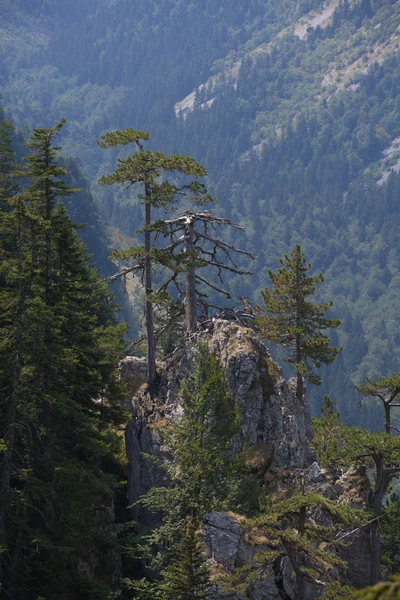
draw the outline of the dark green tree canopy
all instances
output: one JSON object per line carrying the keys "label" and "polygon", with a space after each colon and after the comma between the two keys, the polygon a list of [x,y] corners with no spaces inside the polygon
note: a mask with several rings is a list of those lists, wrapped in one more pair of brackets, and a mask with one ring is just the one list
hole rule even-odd
{"label": "dark green tree canopy", "polygon": [[[111,592],[108,568],[101,557],[103,545],[116,549],[116,539],[110,531],[111,521],[103,502],[112,502],[114,474],[121,474],[119,463],[120,442],[113,429],[120,423],[122,412],[118,405],[121,390],[115,379],[117,364],[123,350],[122,339],[125,327],[117,324],[108,289],[90,266],[85,246],[78,237],[60,199],[75,192],[62,181],[66,171],[58,166],[54,141],[62,125],[62,121],[54,127],[36,129],[28,146],[32,153],[25,159],[26,167],[16,173],[23,177],[20,193],[5,199],[6,207],[0,213],[0,561],[1,599],[30,600],[53,597],[65,600],[77,600],[86,589],[88,598],[107,598]],[[86,561],[93,551],[104,573],[84,573],[79,570],[79,561]]]}

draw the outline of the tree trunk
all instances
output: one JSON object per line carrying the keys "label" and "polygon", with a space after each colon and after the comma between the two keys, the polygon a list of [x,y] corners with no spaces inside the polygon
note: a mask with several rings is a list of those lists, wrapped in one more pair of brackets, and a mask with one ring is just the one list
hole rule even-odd
{"label": "tree trunk", "polygon": [[291,563],[294,572],[296,576],[294,594],[293,600],[304,600],[305,590],[305,579],[300,567],[299,558],[296,554],[296,552],[290,545],[290,544],[284,541],[283,544]]}
{"label": "tree trunk", "polygon": [[[300,277],[299,266],[296,269],[296,327],[297,329],[295,342],[296,346],[295,348],[296,356],[296,364],[299,365],[302,361],[303,355],[302,357],[301,339],[299,331],[301,315],[300,312]],[[303,387],[303,374],[298,372],[296,368],[297,377],[296,396],[299,403],[303,403],[303,396],[304,392]]]}
{"label": "tree trunk", "polygon": [[[296,396],[299,403],[303,403],[304,390],[303,377],[302,373],[297,372],[297,377]],[[302,360],[301,343],[299,334],[296,334],[296,364],[300,364]]]}
{"label": "tree trunk", "polygon": [[[145,233],[145,275],[146,311],[147,346],[148,372],[148,383],[150,391],[155,383],[156,375],[155,341],[154,330],[154,326],[153,303],[148,299],[152,293],[152,269],[150,256],[151,244],[151,232],[146,230]],[[146,184],[145,189],[145,226],[150,225],[151,219],[150,190]]]}
{"label": "tree trunk", "polygon": [[385,471],[385,466],[384,461],[382,457],[378,452],[373,455],[373,461],[374,459],[376,473],[375,474],[375,488],[372,501],[372,507],[375,514],[379,514],[381,510],[382,506],[383,498],[388,486],[389,482],[387,475]]}
{"label": "tree trunk", "polygon": [[[193,333],[197,331],[197,314],[196,316],[197,308],[196,294],[195,271],[195,267],[190,265],[186,272],[185,281],[185,288],[186,296],[185,305],[186,327],[187,333]],[[188,218],[185,228],[185,234],[184,238],[185,242],[185,252],[192,254],[194,250],[193,240],[194,236],[194,224],[192,219]]]}
{"label": "tree trunk", "polygon": [[371,560],[370,578],[369,585],[375,585],[379,581],[381,573],[381,547],[380,528],[380,524],[378,519],[370,524],[370,538]]}
{"label": "tree trunk", "polygon": [[304,506],[300,508],[299,513],[299,521],[298,530],[301,537],[303,535],[305,531],[306,513],[306,506]]}
{"label": "tree trunk", "polygon": [[385,433],[390,435],[391,433],[391,407],[389,403],[388,402],[384,402],[385,418]]}
{"label": "tree trunk", "polygon": [[[388,473],[385,469],[385,464],[383,458],[379,453],[375,453],[373,457],[375,464],[376,471],[375,474],[375,490],[372,499],[372,506],[374,514],[376,515],[380,514],[382,507],[383,499],[390,482],[390,477]],[[381,552],[380,529],[379,519],[370,524],[371,567],[370,576],[370,585],[377,583],[379,581],[381,568]]]}

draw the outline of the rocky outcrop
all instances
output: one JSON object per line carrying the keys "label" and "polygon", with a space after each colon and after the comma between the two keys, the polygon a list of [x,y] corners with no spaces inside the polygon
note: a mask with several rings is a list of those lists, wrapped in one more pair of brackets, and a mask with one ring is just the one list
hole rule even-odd
{"label": "rocky outcrop", "polygon": [[[212,573],[232,573],[239,568],[251,565],[255,553],[272,549],[265,545],[254,546],[242,526],[244,518],[232,513],[211,513],[204,516],[202,535]],[[365,472],[351,469],[342,475],[327,472],[315,461],[310,467],[286,472],[275,489],[274,496],[280,499],[287,497],[300,489],[300,485],[306,493],[316,493],[339,503],[346,502],[356,508],[364,504],[370,491],[370,485]],[[289,559],[283,552],[281,557],[263,568],[262,574],[248,585],[245,595],[228,594],[216,584],[210,600],[296,600],[294,593],[294,573]],[[335,569],[321,578],[329,581],[340,579],[342,584],[359,587],[365,586],[370,579],[371,565],[371,529],[367,526],[346,538],[347,544],[339,548],[339,557],[348,564],[346,571],[341,574]],[[330,514],[318,506],[307,513],[309,518],[318,526],[331,527],[333,523]],[[314,600],[324,595],[324,587],[319,583],[306,582],[305,600]]]}
{"label": "rocky outcrop", "polygon": [[[256,550],[246,542],[238,517],[225,513],[210,513],[204,517],[203,538],[206,545],[211,571],[233,573],[236,568],[251,564]],[[294,600],[293,571],[288,557],[283,557],[263,569],[262,575],[249,584],[245,595],[230,594],[223,591],[216,584],[209,600]],[[304,600],[314,600],[322,595],[322,590],[320,586],[308,584]],[[258,547],[257,551],[267,550],[267,547]]]}
{"label": "rocky outcrop", "polygon": [[[195,345],[203,341],[210,346],[224,369],[232,400],[240,406],[241,430],[234,440],[234,450],[246,449],[247,465],[257,475],[260,485],[273,483],[276,499],[289,497],[300,489],[320,494],[330,499],[349,502],[355,507],[363,505],[369,492],[369,483],[365,473],[327,474],[318,464],[311,448],[312,429],[309,409],[305,400],[299,404],[296,398],[293,383],[288,384],[266,348],[250,329],[238,323],[215,318],[207,328],[191,337],[169,357],[161,367],[158,393],[153,399],[144,389],[128,399],[132,410],[132,419],[127,427],[126,444],[129,463],[129,502],[132,506],[132,517],[140,527],[157,522],[157,517],[136,502],[148,489],[165,484],[161,464],[170,459],[158,432],[161,427],[182,413],[179,395],[180,383],[193,367]],[[250,564],[256,550],[248,541],[242,528],[240,517],[229,513],[210,513],[204,517],[203,535],[211,567],[217,572],[233,572],[236,568]],[[263,575],[252,583],[244,596],[228,595],[216,588],[211,600],[264,600],[293,599],[293,574],[289,559],[285,555],[264,570]],[[367,581],[370,567],[369,534],[366,529],[358,535],[355,544],[343,550],[343,558],[349,562],[349,568],[343,582],[354,585]],[[128,358],[124,367],[132,382],[140,381],[145,370],[143,361]],[[306,600],[320,597],[324,591],[320,585],[307,583]],[[328,526],[332,525],[329,515],[322,510],[311,516],[318,525]],[[146,455],[156,457],[155,461],[147,460]]]}
{"label": "rocky outcrop", "polygon": [[[214,319],[208,329],[200,332],[191,338],[182,348],[178,348],[166,361],[162,368],[158,395],[153,400],[145,390],[128,399],[133,415],[126,432],[126,444],[129,463],[129,502],[133,505],[149,488],[162,483],[162,474],[159,468],[152,466],[144,455],[153,455],[161,462],[168,459],[162,446],[156,425],[164,419],[172,419],[180,414],[179,389],[181,381],[190,370],[193,363],[193,351],[199,341],[208,343],[224,368],[232,400],[239,404],[241,415],[241,432],[234,447],[238,450],[247,445],[249,466],[267,479],[276,470],[302,468],[309,466],[315,459],[310,446],[312,434],[310,413],[306,401],[299,404],[282,375],[281,371],[272,360],[267,349],[250,329],[239,324],[221,319]],[[146,371],[143,359],[127,358],[121,372],[126,374],[129,383],[139,387]],[[133,506],[133,517],[137,522],[147,524],[151,516],[139,506]]]}

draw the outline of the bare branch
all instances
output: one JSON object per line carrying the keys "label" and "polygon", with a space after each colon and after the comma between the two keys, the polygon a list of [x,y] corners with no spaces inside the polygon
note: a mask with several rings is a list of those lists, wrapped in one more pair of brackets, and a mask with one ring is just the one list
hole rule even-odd
{"label": "bare branch", "polygon": [[237,247],[227,243],[219,240],[208,235],[203,233],[201,233],[196,230],[195,233],[200,237],[212,243],[216,246],[220,248],[224,248],[229,249],[241,254],[245,255],[249,257],[253,260],[255,260],[255,256],[251,253],[247,251],[237,248]]}
{"label": "bare branch", "polygon": [[214,266],[218,268],[219,269],[221,269],[236,273],[236,274],[247,275],[251,275],[254,273],[252,272],[243,270],[236,268],[231,267],[222,263],[210,261],[206,261],[210,266]]}
{"label": "bare branch", "polygon": [[184,314],[183,306],[180,310],[170,317],[169,321],[163,326],[155,332],[155,340],[157,344],[159,340],[159,339],[163,333],[169,329],[173,324],[176,320],[178,318]]}
{"label": "bare branch", "polygon": [[208,212],[201,212],[187,211],[182,215],[174,219],[169,220],[165,220],[165,225],[176,225],[180,224],[184,225],[189,222],[192,221],[192,222],[201,221],[204,223],[217,224],[226,224],[243,231],[245,230],[245,228],[232,222],[228,219],[220,217]]}
{"label": "bare branch", "polygon": [[359,527],[356,528],[351,531],[339,536],[339,533],[336,537],[336,541],[340,541],[351,535],[355,534],[359,532],[368,525],[375,521],[380,519],[381,517],[382,516],[377,516],[370,520],[365,523]]}
{"label": "bare branch", "polygon": [[134,265],[129,267],[124,268],[120,271],[113,275],[105,278],[102,280],[107,282],[112,283],[117,279],[120,277],[125,277],[129,274],[138,270],[142,270],[144,267],[144,263],[138,263]]}
{"label": "bare branch", "polygon": [[161,285],[157,291],[157,294],[161,293],[167,290],[168,287],[171,282],[175,281],[179,274],[179,272],[178,271],[174,271],[173,275],[165,282]]}
{"label": "bare branch", "polygon": [[229,293],[213,284],[198,275],[196,275],[196,280],[197,280],[209,286],[209,287],[222,294],[228,299],[231,299],[231,295]]}

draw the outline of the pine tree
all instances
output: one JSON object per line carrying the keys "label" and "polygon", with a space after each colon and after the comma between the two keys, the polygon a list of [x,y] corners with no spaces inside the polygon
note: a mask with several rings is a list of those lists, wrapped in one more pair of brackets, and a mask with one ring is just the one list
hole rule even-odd
{"label": "pine tree", "polygon": [[358,386],[357,389],[364,396],[371,396],[381,401],[383,405],[385,413],[385,433],[391,434],[391,411],[392,407],[400,407],[400,402],[395,402],[396,400],[400,400],[400,374],[394,372],[391,377],[380,377],[377,381],[367,378],[368,383]]}
{"label": "pine tree", "polygon": [[[337,576],[338,571],[345,571],[347,565],[339,556],[338,549],[342,543],[337,535],[338,524],[347,527],[362,526],[366,519],[365,511],[353,509],[345,504],[341,505],[317,493],[300,493],[283,500],[277,500],[266,497],[264,501],[264,507],[261,515],[244,520],[241,525],[245,529],[247,542],[259,549],[255,552],[253,562],[235,570],[234,575],[225,575],[220,578],[225,590],[245,595],[254,581],[261,577],[267,565],[273,566],[276,579],[282,577],[285,559],[289,559],[292,568],[293,598],[301,600],[308,596],[306,582],[329,589]],[[321,513],[329,516],[332,523],[329,527],[317,522]]]}
{"label": "pine tree", "polygon": [[269,276],[272,282],[272,290],[265,288],[262,294],[266,309],[260,309],[256,324],[261,334],[267,338],[269,342],[279,344],[285,351],[284,360],[292,365],[297,375],[297,399],[302,402],[304,392],[303,379],[316,385],[320,385],[320,377],[313,372],[313,367],[317,368],[323,363],[331,363],[342,349],[330,346],[329,337],[321,332],[327,329],[336,328],[342,322],[338,319],[325,319],[324,312],[332,306],[332,301],[317,305],[307,299],[314,294],[318,284],[322,283],[324,279],[322,274],[311,276],[306,275],[311,266],[305,259],[298,244],[290,256],[286,255],[280,262],[282,266],[276,273],[269,271]]}
{"label": "pine tree", "polygon": [[[161,232],[171,241],[167,248],[168,260],[163,263],[172,270],[172,275],[163,283],[158,291],[165,293],[172,282],[184,298],[184,306],[187,333],[191,334],[197,331],[197,314],[199,309],[207,318],[210,306],[208,294],[202,289],[206,286],[226,298],[231,299],[229,292],[220,286],[224,285],[223,274],[227,272],[242,275],[252,273],[239,267],[232,257],[235,253],[254,260],[254,256],[250,253],[224,241],[211,234],[210,230],[222,225],[228,225],[239,230],[243,228],[222,217],[207,212],[191,211],[187,210],[183,215],[156,223],[152,226],[157,232]],[[198,270],[205,267],[211,267],[217,273],[218,283],[212,282],[198,274]],[[183,271],[185,275],[185,282],[184,287],[179,278]]]}
{"label": "pine tree", "polygon": [[370,584],[376,583],[380,576],[381,552],[380,519],[376,518],[382,515],[384,499],[390,484],[400,471],[400,439],[395,436],[390,436],[380,433],[372,433],[367,430],[347,426],[339,422],[339,414],[333,412],[331,404],[325,401],[322,419],[315,419],[313,424],[314,434],[314,445],[323,467],[346,470],[350,467],[363,467],[370,470],[373,474],[374,485],[373,492],[369,496],[367,506],[376,517],[370,522],[371,558]]}
{"label": "pine tree", "polygon": [[[167,156],[157,151],[145,150],[143,143],[151,139],[148,132],[125,129],[104,134],[98,143],[101,148],[123,147],[129,144],[134,144],[136,152],[126,158],[120,158],[115,172],[100,178],[100,185],[124,184],[129,187],[137,185],[140,189],[138,196],[145,206],[144,225],[141,231],[144,233],[144,247],[132,247],[128,250],[114,253],[114,257],[120,260],[136,259],[134,265],[125,269],[121,274],[125,275],[130,272],[141,270],[144,274],[146,299],[146,324],[147,334],[148,380],[150,391],[154,385],[156,378],[156,364],[153,305],[154,298],[152,267],[155,263],[170,263],[169,251],[160,252],[153,249],[152,234],[152,208],[164,208],[177,201],[179,197],[202,203],[210,201],[211,197],[202,183],[194,181],[180,185],[175,182],[175,178],[181,175],[198,178],[206,175],[208,171],[191,157],[178,155]],[[170,179],[166,178],[166,173],[170,173]]]}

